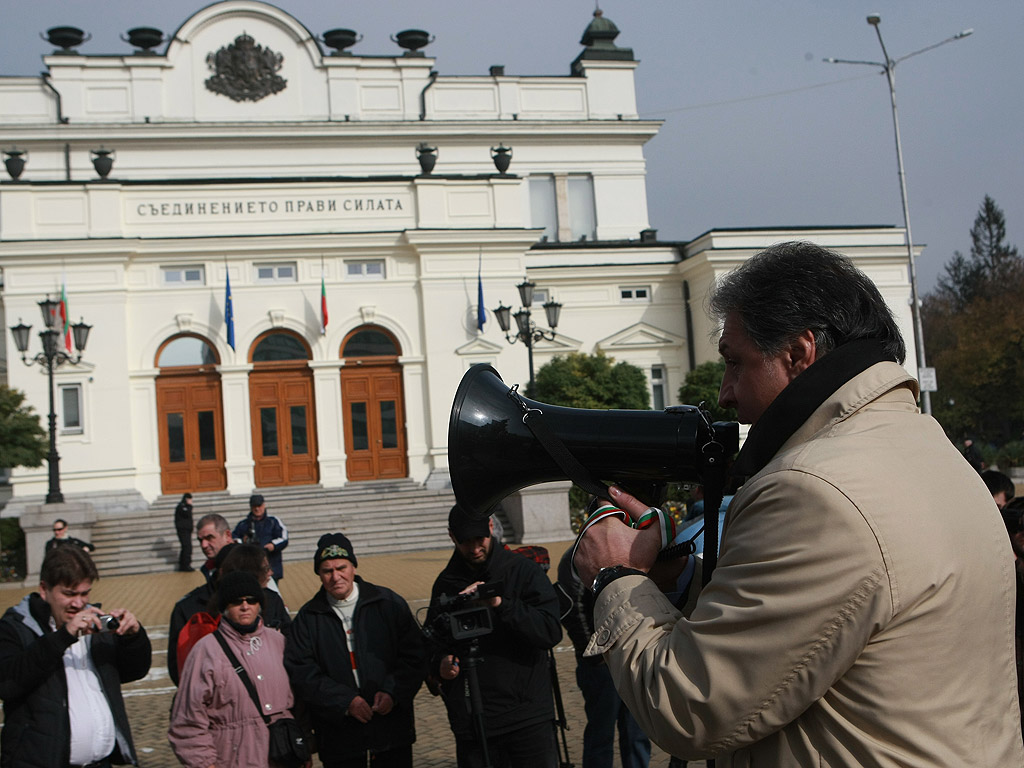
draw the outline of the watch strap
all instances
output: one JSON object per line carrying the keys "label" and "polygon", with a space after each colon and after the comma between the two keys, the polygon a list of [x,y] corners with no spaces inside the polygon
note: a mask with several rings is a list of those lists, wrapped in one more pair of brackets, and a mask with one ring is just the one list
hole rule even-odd
{"label": "watch strap", "polygon": [[603,568],[599,571],[594,580],[591,589],[595,598],[599,595],[602,590],[615,580],[625,576],[633,575],[648,576],[645,572],[637,569],[628,567],[622,564],[612,566]]}

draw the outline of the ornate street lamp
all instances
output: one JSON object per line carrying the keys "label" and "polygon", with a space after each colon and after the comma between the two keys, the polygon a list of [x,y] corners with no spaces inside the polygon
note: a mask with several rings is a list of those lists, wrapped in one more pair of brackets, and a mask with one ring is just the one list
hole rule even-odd
{"label": "ornate street lamp", "polygon": [[[512,315],[510,307],[503,306],[503,302],[499,302],[499,307],[492,310],[508,343],[513,344],[517,341],[522,342],[528,350],[529,370],[529,385],[532,390],[534,379],[533,346],[541,340],[554,340],[556,334],[555,329],[558,325],[562,304],[550,299],[543,305],[549,329],[540,328],[531,319],[531,308],[535,283],[526,280],[517,286],[521,300],[521,308]],[[510,335],[511,318],[515,319],[517,329],[515,334]]]}
{"label": "ornate street lamp", "polygon": [[60,342],[61,330],[58,318],[59,302],[48,297],[38,303],[43,317],[45,329],[39,333],[43,351],[30,358],[26,354],[29,344],[31,327],[21,322],[10,329],[23,362],[27,365],[39,364],[47,370],[49,389],[49,450],[47,458],[49,470],[49,485],[46,503],[63,503],[64,499],[60,489],[59,466],[59,456],[56,449],[56,423],[54,385],[54,369],[65,363],[76,365],[81,361],[91,326],[81,321],[71,326],[75,348],[79,354],[73,356],[63,348]]}

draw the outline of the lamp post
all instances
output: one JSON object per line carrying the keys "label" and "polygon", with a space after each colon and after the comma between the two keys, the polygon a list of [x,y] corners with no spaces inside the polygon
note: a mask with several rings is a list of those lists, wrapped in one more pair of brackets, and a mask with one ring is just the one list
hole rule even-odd
{"label": "lamp post", "polygon": [[[499,301],[499,307],[492,310],[508,342],[513,344],[520,340],[528,349],[529,371],[529,385],[532,390],[534,380],[533,348],[536,342],[543,340],[552,340],[556,337],[555,329],[558,324],[562,304],[550,299],[543,304],[549,330],[537,326],[531,319],[531,308],[535,283],[527,280],[517,286],[521,300],[521,308],[512,315],[510,307],[505,306]],[[517,328],[515,333],[510,335],[510,314],[515,320]]]}
{"label": "lamp post", "polygon": [[49,389],[49,450],[47,458],[49,471],[49,483],[46,504],[63,503],[64,499],[60,489],[59,466],[59,456],[56,449],[56,423],[54,385],[54,369],[65,363],[76,365],[81,361],[91,327],[82,321],[71,326],[77,355],[73,356],[61,349],[58,313],[60,302],[48,297],[38,303],[43,316],[45,329],[39,333],[43,351],[30,358],[26,354],[28,349],[31,326],[21,323],[11,328],[15,343],[24,363],[28,365],[39,364],[47,370]]}
{"label": "lamp post", "polygon": [[[895,60],[889,57],[880,30],[880,16],[876,14],[867,15],[867,22],[874,28],[883,53],[884,62],[852,60],[829,58],[823,60],[829,63],[866,65],[880,67],[886,76],[890,94],[904,223],[911,293],[915,348],[919,379],[926,365],[923,331],[917,287],[916,266],[909,213],[909,207],[895,92],[895,68],[900,62],[948,43],[968,36],[973,33],[973,29],[967,29],[941,41],[903,56]],[[930,391],[921,390],[923,413],[931,415]]]}

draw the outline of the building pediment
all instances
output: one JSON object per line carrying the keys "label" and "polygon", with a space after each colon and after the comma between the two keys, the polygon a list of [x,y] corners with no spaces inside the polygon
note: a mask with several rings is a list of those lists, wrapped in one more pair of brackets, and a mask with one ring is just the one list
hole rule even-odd
{"label": "building pediment", "polygon": [[643,322],[638,322],[618,332],[599,341],[596,346],[600,350],[606,352],[625,349],[652,349],[664,347],[678,347],[684,345],[684,339],[677,335]]}
{"label": "building pediment", "polygon": [[534,349],[536,352],[555,353],[567,353],[578,351],[584,343],[580,340],[560,333],[552,340],[544,339],[534,343]]}
{"label": "building pediment", "polygon": [[462,356],[486,355],[490,356],[495,355],[501,352],[503,347],[480,337],[477,337],[455,349],[456,354]]}

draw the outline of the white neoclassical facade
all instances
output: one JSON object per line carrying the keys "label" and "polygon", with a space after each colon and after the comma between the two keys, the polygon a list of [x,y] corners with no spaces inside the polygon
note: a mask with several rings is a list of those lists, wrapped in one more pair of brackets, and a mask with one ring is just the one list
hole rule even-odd
{"label": "white neoclassical facade", "polygon": [[[228,0],[197,11],[156,52],[106,56],[55,53],[44,58],[46,76],[0,78],[0,149],[26,161],[20,177],[0,181],[0,306],[5,326],[33,324],[31,355],[39,350],[39,300],[66,287],[71,318],[93,325],[83,362],[58,368],[56,390],[62,487],[66,495],[117,491],[151,501],[162,494],[318,484],[328,488],[379,478],[405,478],[441,486],[447,479],[447,430],[452,398],[464,371],[475,363],[492,363],[509,383],[527,381],[527,353],[521,344],[509,345],[490,311],[482,332],[477,327],[479,280],[488,311],[502,302],[518,308],[517,284],[528,278],[537,285],[533,319],[545,324],[541,303],[552,298],[564,305],[556,337],[534,348],[536,367],[558,353],[601,351],[646,370],[655,407],[672,403],[688,369],[718,355],[702,305],[710,282],[768,244],[795,237],[811,239],[852,255],[880,286],[911,338],[903,230],[889,227],[710,231],[688,243],[659,242],[647,216],[644,147],[661,125],[637,115],[632,51],[614,46],[614,26],[596,16],[566,76],[520,77],[496,69],[479,76],[445,76],[423,52],[366,56],[329,51],[295,17],[255,0]],[[6,329],[6,377],[42,414],[48,412],[48,382],[41,366],[24,367]],[[15,500],[40,499],[47,489],[46,466],[11,473]],[[492,157],[499,146],[511,148],[511,165],[500,174]],[[114,161],[105,179],[93,165],[99,149]],[[233,338],[224,312],[230,280]]]}

